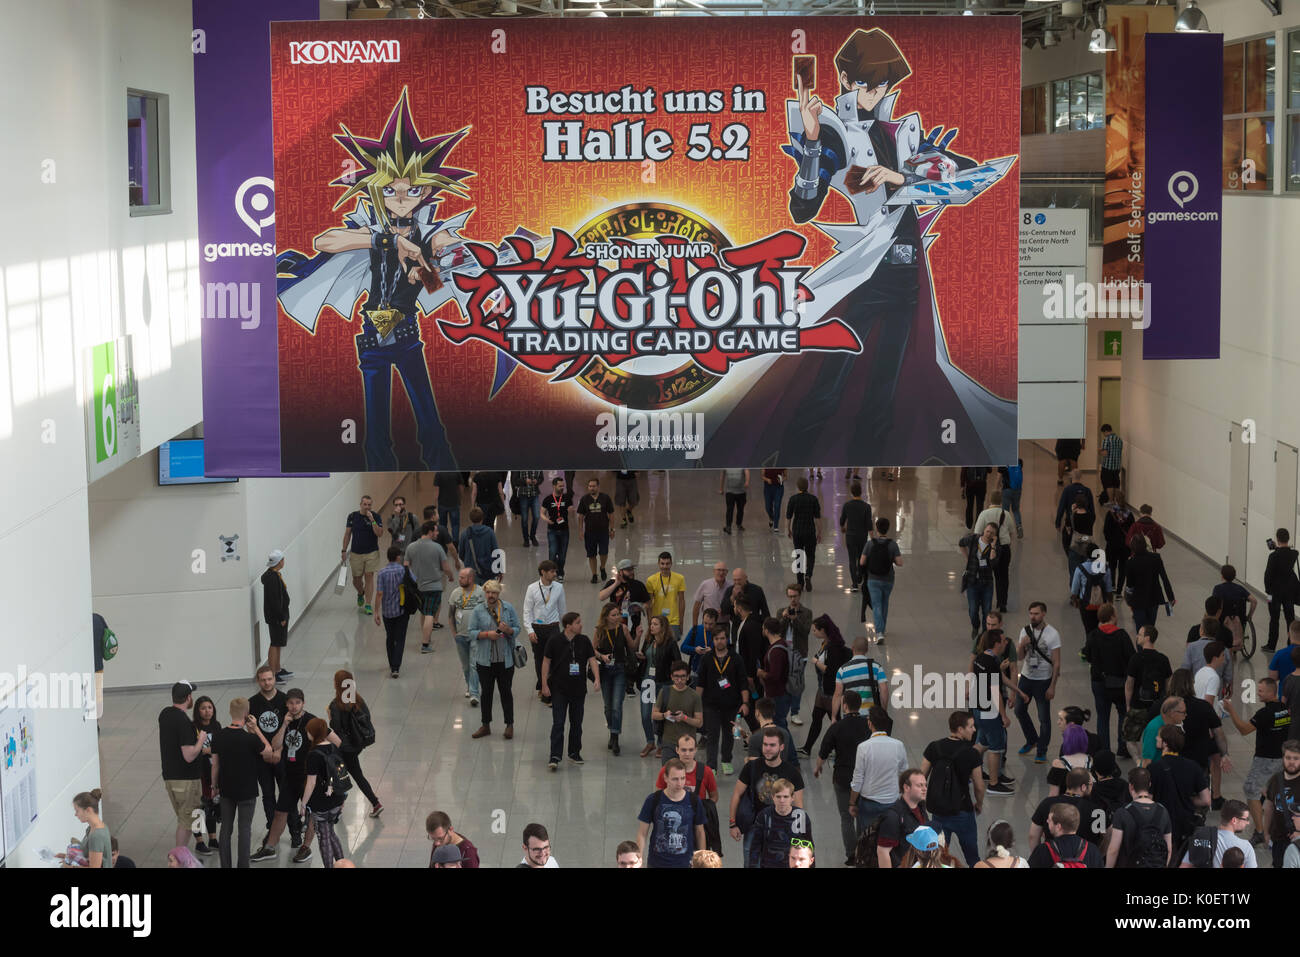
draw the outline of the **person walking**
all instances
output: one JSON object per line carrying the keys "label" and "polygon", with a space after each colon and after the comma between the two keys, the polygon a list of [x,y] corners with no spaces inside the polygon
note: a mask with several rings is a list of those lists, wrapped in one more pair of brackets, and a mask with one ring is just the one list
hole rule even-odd
{"label": "person walking", "polygon": [[871,505],[863,499],[863,489],[860,481],[854,481],[850,487],[850,499],[842,505],[839,520],[839,526],[847,553],[852,587],[855,591],[862,587],[864,573],[861,558],[871,534],[873,522]]}
{"label": "person walking", "polygon": [[623,711],[628,675],[633,672],[637,646],[618,605],[609,602],[602,607],[593,643],[600,673],[598,686],[603,698],[605,717],[609,734],[608,749],[616,756],[621,754],[620,741]]}
{"label": "person walking", "polygon": [[896,541],[889,538],[890,520],[883,516],[875,519],[875,532],[868,542],[860,559],[864,586],[861,618],[864,622],[867,607],[872,608],[875,637],[878,644],[883,643],[886,637],[889,603],[895,580],[894,568],[903,566],[904,562]]}
{"label": "person walking", "polygon": [[421,635],[421,653],[431,653],[433,628],[442,626],[436,623],[441,607],[445,581],[451,581],[454,577],[452,561],[437,539],[440,530],[434,521],[427,521],[420,527],[420,536],[405,550],[404,561],[410,570],[420,595]]}
{"label": "person walking", "polygon": [[773,532],[779,532],[781,519],[781,506],[785,491],[784,484],[787,469],[764,469],[762,475],[764,494],[764,503],[769,526]]}
{"label": "person walking", "polygon": [[1148,550],[1148,540],[1142,536],[1132,536],[1129,540],[1131,555],[1126,568],[1126,597],[1132,611],[1134,627],[1139,628],[1148,625],[1155,626],[1159,606],[1166,603],[1171,606],[1177,603],[1161,555]]}
{"label": "person walking", "polygon": [[504,471],[478,471],[473,473],[470,483],[471,499],[482,512],[484,525],[495,533],[495,521],[505,510],[504,485],[508,478]]}
{"label": "person walking", "polygon": [[969,616],[972,628],[971,634],[972,640],[978,636],[985,616],[993,608],[994,592],[994,569],[998,560],[997,526],[990,523],[980,533],[970,532],[960,540],[958,545],[966,564],[961,583],[961,590],[966,594]]}
{"label": "person walking", "polygon": [[1016,525],[1017,538],[1023,539],[1024,535],[1020,506],[1023,484],[1023,459],[1018,459],[1015,466],[1003,466],[998,469],[1001,479],[1002,505],[1013,514]]}
{"label": "person walking", "polygon": [[900,798],[900,775],[909,767],[905,745],[891,736],[893,721],[879,706],[872,706],[866,715],[870,734],[859,745],[856,752],[848,802],[849,812],[854,818],[859,831],[864,831]]}
{"label": "person walking", "polygon": [[[371,805],[369,817],[378,819],[384,808],[363,772],[360,763],[360,753],[375,742],[376,736],[370,709],[358,690],[354,675],[349,670],[341,669],[334,673],[335,696],[328,705],[328,727],[314,734],[308,722],[308,736],[314,744],[326,739],[328,730],[335,731],[341,743],[338,749],[339,755],[351,778]],[[310,795],[311,791],[309,787],[304,793]],[[320,846],[324,857],[323,841]]]}
{"label": "person walking", "polygon": [[474,569],[477,581],[484,583],[491,579],[499,579],[503,576],[497,566],[496,558],[499,551],[498,541],[493,529],[486,524],[483,510],[476,506],[469,513],[470,525],[463,530],[457,545],[457,550],[461,560]]}
{"label": "person walking", "polygon": [[998,547],[998,560],[994,567],[995,597],[997,609],[1004,614],[1007,610],[1009,582],[1009,571],[1011,560],[1011,539],[1012,519],[1002,504],[1002,490],[994,489],[989,496],[990,506],[982,511],[976,519],[975,528],[983,529],[989,524],[995,524],[998,529],[997,543]]}
{"label": "person walking", "polygon": [[558,581],[563,582],[570,535],[569,511],[574,505],[572,493],[567,491],[564,478],[557,477],[552,480],[552,493],[543,500],[542,507],[542,516],[547,526],[548,544],[548,557],[556,565]]}
{"label": "person walking", "polygon": [[812,592],[812,579],[816,555],[816,547],[820,544],[822,535],[821,505],[816,496],[808,492],[808,479],[801,476],[796,483],[798,491],[787,503],[786,514],[789,530],[788,534],[796,554],[797,581],[807,591]]}
{"label": "person walking", "polygon": [[560,633],[560,621],[568,610],[564,585],[556,581],[558,572],[555,563],[548,559],[538,565],[538,580],[531,583],[526,590],[523,606],[523,621],[534,659],[536,676],[536,693],[544,705],[551,705],[550,698],[544,693],[542,675],[544,653],[549,640]]}
{"label": "person walking", "polygon": [[587,481],[587,493],[574,507],[578,518],[578,526],[583,538],[585,551],[591,573],[591,584],[597,584],[605,579],[607,557],[609,549],[610,526],[615,506],[608,495],[600,491],[599,480],[594,476]]}
{"label": "person walking", "polygon": [[809,635],[813,618],[812,610],[802,605],[802,588],[795,582],[786,587],[787,605],[778,612],[777,617],[783,630],[784,642],[790,653],[790,673],[787,683],[787,690],[790,697],[789,721],[797,726],[804,723],[800,715],[802,698],[806,685],[806,667],[809,655]]}
{"label": "person walking", "polygon": [[[733,774],[734,725],[736,717],[748,717],[750,713],[750,692],[747,672],[738,654],[731,653],[726,630],[720,627],[712,634],[712,651],[703,657],[700,668],[699,681],[702,700],[707,764],[724,775]],[[722,764],[718,764],[720,748]]]}
{"label": "person walking", "polygon": [[269,643],[267,662],[276,677],[277,683],[287,681],[294,673],[281,667],[281,651],[287,644],[290,598],[281,573],[286,562],[283,550],[273,549],[268,556],[265,570],[262,575],[264,620],[268,628]]}
{"label": "person walking", "polygon": [[[1035,601],[1028,606],[1029,623],[1021,629],[1017,644],[1017,659],[1019,663],[1019,676],[1015,711],[1026,740],[1018,753],[1024,755],[1034,750],[1036,764],[1045,764],[1051,740],[1051,703],[1054,698],[1061,671],[1061,637],[1058,631],[1047,622],[1047,605],[1040,601]],[[1029,703],[1036,702],[1039,726],[1037,730],[1029,714]]]}
{"label": "person walking", "polygon": [[493,579],[483,586],[484,602],[471,612],[467,633],[474,639],[474,658],[480,682],[482,726],[470,736],[476,739],[489,735],[492,721],[494,692],[500,692],[505,727],[504,739],[513,739],[514,707],[512,688],[516,652],[515,647],[521,627],[518,616],[512,605],[501,598],[502,585]]}
{"label": "person walking", "polygon": [[1089,510],[1089,504],[1081,494],[1073,501],[1063,519],[1062,530],[1062,543],[1067,557],[1068,577],[1072,580],[1076,569],[1083,563],[1092,558],[1097,548],[1097,542],[1094,534],[1095,524],[1095,514]]}
{"label": "person walking", "polygon": [[1062,486],[1065,475],[1077,469],[1079,456],[1085,445],[1083,439],[1076,438],[1072,439],[1057,439],[1054,451],[1058,461],[1058,486]]}
{"label": "person walking", "polygon": [[949,736],[929,743],[924,751],[920,770],[927,782],[925,797],[934,829],[942,832],[947,840],[958,839],[967,863],[970,867],[979,859],[976,815],[981,812],[986,789],[982,774],[977,773],[982,764],[982,757],[972,744],[976,734],[976,721],[969,711],[955,711],[949,715]]}
{"label": "person walking", "polygon": [[961,470],[960,477],[960,483],[965,504],[965,523],[968,530],[972,530],[976,527],[974,523],[977,514],[984,509],[984,504],[987,491],[987,477],[990,470],[986,467],[966,467]]}
{"label": "person walking", "polygon": [[410,616],[402,599],[402,588],[408,569],[401,563],[402,551],[396,546],[390,546],[387,551],[389,563],[380,572],[376,580],[376,606],[374,615],[375,625],[382,625],[385,631],[387,655],[391,678],[398,679],[404,655],[406,636]]}
{"label": "person walking", "polygon": [[406,507],[406,500],[404,496],[398,495],[393,498],[393,511],[385,523],[385,528],[390,536],[390,545],[398,547],[404,552],[418,535],[418,524],[413,514]]}
{"label": "person walking", "polygon": [[438,491],[437,506],[441,520],[440,524],[443,529],[448,532],[453,542],[458,541],[460,537],[461,490],[467,486],[464,477],[460,471],[441,471],[434,474],[433,482]]}
{"label": "person walking", "polygon": [[465,682],[465,697],[469,699],[471,707],[479,707],[480,680],[474,658],[474,638],[470,631],[470,620],[473,610],[485,601],[483,589],[474,582],[474,569],[468,564],[459,569],[457,587],[452,590],[448,600],[448,622],[454,633],[457,652],[460,661]]}
{"label": "person walking", "polygon": [[1132,548],[1134,539],[1138,536],[1144,537],[1147,541],[1149,551],[1158,552],[1166,545],[1162,527],[1153,519],[1153,508],[1148,504],[1142,504],[1139,509],[1139,515],[1129,533],[1128,543]]}
{"label": "person walking", "polygon": [[514,495],[518,503],[522,536],[524,546],[535,546],[539,544],[536,537],[540,514],[541,484],[545,474],[540,470],[517,470],[512,473],[511,483]]}
{"label": "person walking", "polygon": [[816,676],[816,688],[813,714],[807,738],[800,752],[810,757],[820,735],[824,719],[831,714],[835,693],[836,677],[840,668],[851,660],[853,654],[847,646],[839,629],[827,615],[821,615],[811,623],[811,634],[819,643],[818,650],[812,660]]}
{"label": "person walking", "polygon": [[743,532],[743,518],[749,484],[749,469],[728,469],[722,471],[719,482],[719,494],[725,494],[725,523],[723,529],[724,534],[731,534],[734,514],[737,529]]}
{"label": "person walking", "polygon": [[1114,585],[1117,594],[1124,594],[1127,564],[1132,552],[1127,543],[1128,532],[1137,518],[1127,504],[1122,491],[1117,489],[1112,493],[1103,521],[1103,537],[1108,565],[1113,569]]}
{"label": "person walking", "polygon": [[1097,711],[1097,733],[1104,746],[1109,739],[1111,708],[1117,712],[1116,746],[1114,752],[1117,758],[1126,759],[1130,757],[1122,733],[1127,707],[1125,695],[1129,663],[1136,653],[1130,635],[1118,626],[1114,606],[1108,602],[1101,605],[1098,611],[1098,626],[1087,637],[1084,648],[1084,657],[1090,665],[1090,675],[1095,707]]}
{"label": "person walking", "polygon": [[634,509],[639,503],[639,492],[637,480],[637,474],[635,470],[616,470],[615,475],[615,492],[614,503],[616,508],[624,510],[620,528],[626,529],[629,524],[634,524]]}
{"label": "person walking", "polygon": [[1300,580],[1297,576],[1297,550],[1290,544],[1290,531],[1279,527],[1276,531],[1276,542],[1268,557],[1264,577],[1264,584],[1270,617],[1267,643],[1263,646],[1265,651],[1272,652],[1276,650],[1279,631],[1279,618],[1284,616],[1288,628],[1295,619],[1294,605],[1300,597]]}
{"label": "person walking", "polygon": [[553,700],[549,768],[551,772],[557,771],[563,746],[566,716],[569,725],[567,758],[575,765],[585,764],[581,752],[587,673],[591,672],[596,690],[600,691],[600,675],[596,666],[594,649],[588,637],[581,633],[582,621],[578,612],[567,612],[561,620],[561,633],[550,638],[546,644],[541,675],[543,697]]}
{"label": "person walking", "polygon": [[1099,462],[1102,493],[1106,501],[1113,501],[1115,492],[1120,488],[1120,479],[1122,464],[1123,441],[1108,423],[1101,425],[1101,440],[1099,452]]}
{"label": "person walking", "polygon": [[310,747],[306,760],[306,776],[300,813],[309,815],[317,836],[323,867],[332,870],[344,857],[342,845],[336,831],[347,792],[336,790],[337,766],[341,763],[347,765],[345,753],[330,741],[330,727],[322,718],[314,718],[306,723],[306,734]]}
{"label": "person walking", "polygon": [[[1106,565],[1104,556],[1100,556],[1094,560],[1082,562],[1075,569],[1071,585],[1071,603],[1079,610],[1085,639],[1098,627],[1100,607],[1113,601],[1113,588],[1110,570]],[[1080,649],[1080,657],[1084,658],[1084,651]]]}
{"label": "person walking", "polygon": [[832,786],[841,820],[841,835],[847,861],[854,856],[858,840],[859,826],[857,816],[861,811],[851,807],[858,748],[872,733],[867,717],[860,713],[861,698],[855,691],[848,691],[844,696],[845,717],[831,725],[820,746],[813,774],[814,778],[820,778],[826,760],[833,754]]}
{"label": "person walking", "polygon": [[370,495],[363,495],[360,500],[359,508],[347,515],[341,553],[343,560],[348,562],[357,594],[357,607],[359,612],[367,616],[373,615],[371,599],[373,594],[374,578],[382,565],[378,542],[379,536],[384,531],[377,515],[373,510],[373,501]]}

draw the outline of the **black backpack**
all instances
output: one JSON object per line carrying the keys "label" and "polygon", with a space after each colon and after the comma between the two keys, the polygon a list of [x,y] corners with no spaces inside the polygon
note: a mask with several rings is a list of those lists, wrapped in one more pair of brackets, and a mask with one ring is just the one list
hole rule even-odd
{"label": "black backpack", "polygon": [[423,604],[423,597],[412,575],[409,566],[404,571],[404,576],[399,590],[401,613],[407,615],[413,615],[421,611]]}
{"label": "black backpack", "polygon": [[853,866],[859,868],[879,868],[878,849],[878,835],[883,814],[874,820],[871,824],[860,836],[855,847],[852,859]]}
{"label": "black backpack", "polygon": [[1136,833],[1131,838],[1126,835],[1126,845],[1128,866],[1134,868],[1163,868],[1168,866],[1168,850],[1163,833],[1158,825],[1161,806],[1157,804],[1141,805],[1136,802],[1130,802],[1124,808],[1137,825]]}
{"label": "black backpack", "polygon": [[342,761],[341,756],[335,749],[332,748],[318,752],[324,762],[326,771],[324,776],[330,795],[344,795],[352,788],[352,781],[349,773]]}
{"label": "black backpack", "polygon": [[962,811],[963,800],[968,792],[958,778],[957,770],[953,759],[955,755],[946,755],[937,747],[938,754],[931,767],[927,781],[928,789],[926,802],[927,808],[932,815],[955,815]]}
{"label": "black backpack", "polygon": [[[715,803],[698,796],[697,792],[688,789],[686,793],[692,807],[695,818],[692,828],[697,824],[704,827],[706,848],[695,848],[712,850],[722,856],[722,845],[720,835],[720,825]],[[651,833],[653,833],[654,816],[665,797],[665,789],[658,789],[655,794],[655,799],[652,809]],[[697,762],[697,791],[702,778],[704,765],[702,762]]]}
{"label": "black backpack", "polygon": [[878,540],[873,538],[869,547],[867,565],[868,573],[878,578],[884,578],[888,576],[892,562],[890,551],[891,539]]}
{"label": "black backpack", "polygon": [[1218,829],[1212,826],[1203,826],[1197,828],[1187,842],[1184,854],[1179,855],[1178,861],[1186,856],[1192,868],[1212,868],[1217,847]]}

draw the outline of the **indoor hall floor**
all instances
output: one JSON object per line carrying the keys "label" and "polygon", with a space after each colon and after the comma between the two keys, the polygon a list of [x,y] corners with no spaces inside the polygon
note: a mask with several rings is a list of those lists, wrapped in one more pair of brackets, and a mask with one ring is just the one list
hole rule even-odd
{"label": "indoor hall floor", "polygon": [[[562,867],[612,867],[616,844],[637,834],[636,813],[653,789],[659,761],[637,756],[644,741],[633,698],[624,709],[623,754],[616,758],[605,747],[607,735],[599,693],[587,696],[583,754],[587,764],[547,772],[551,711],[535,697],[532,664],[515,681],[515,740],[503,740],[499,706],[492,737],[470,739],[480,723],[478,709],[470,707],[450,631],[435,631],[435,653],[420,655],[418,625],[412,622],[401,678],[388,677],[383,630],[357,613],[352,589],[337,597],[330,582],[292,630],[284,664],[296,674],[289,684],[305,690],[308,711],[324,715],[335,669],[349,667],[372,710],[379,738],[362,756],[362,767],[386,808],[376,821],[355,787],[345,806],[340,832],[347,854],[360,866],[425,867],[431,850],[423,826],[428,811],[442,809],[479,849],[484,867],[514,866],[521,860],[520,831],[532,820],[547,825],[555,858]],[[966,531],[957,469],[903,469],[900,481],[872,478],[866,495],[876,513],[892,519],[905,563],[891,597],[887,646],[872,654],[893,673],[966,670],[971,642],[965,597],[958,591],[963,563],[956,543]],[[765,526],[760,473],[753,469],[744,531],[722,534],[724,503],[717,472],[640,473],[641,501],[634,526],[614,532],[609,563],[631,557],[641,578],[653,572],[659,551],[670,550],[688,583],[688,601],[717,560],[744,567],[776,606],[790,575],[790,540]],[[164,690],[107,694],[100,749],[107,821],[123,850],[141,866],[164,866],[174,825],[160,778],[156,718],[168,697]],[[1055,460],[1036,445],[1025,442],[1024,541],[1013,541],[1008,629],[1019,629],[1031,600],[1043,599],[1064,640],[1062,677],[1054,704],[1094,708],[1087,667],[1076,654],[1084,639],[1078,613],[1067,605],[1066,560],[1051,524],[1058,498]],[[863,632],[836,521],[849,486],[841,468],[810,484],[823,503],[824,532],[806,605],[835,619],[849,641]],[[1199,621],[1203,600],[1218,580],[1217,567],[1172,539],[1162,554],[1177,597],[1172,618],[1161,616],[1159,646],[1178,668],[1188,627]],[[1014,797],[987,796],[979,834],[1000,817],[1012,822],[1023,851],[1033,808],[1047,795],[1046,768],[1014,753],[1025,740],[1014,717],[1009,733],[1009,773],[1018,780]],[[829,767],[817,780],[804,759],[805,799],[823,866],[841,866],[843,856]],[[522,547],[517,517],[500,517],[496,531],[509,560],[504,597],[521,610],[524,589],[547,549]],[[894,709],[896,733],[915,765],[927,742],[946,735],[948,709]],[[590,630],[600,607],[579,539],[569,545],[567,607],[582,612]],[[1224,776],[1223,795],[1240,798],[1254,743],[1228,730],[1234,770]],[[230,697],[255,693],[252,677],[246,682],[202,686],[224,717]],[[436,496],[428,476],[411,475],[400,488],[416,512]],[[1261,652],[1237,671],[1241,678],[1265,676],[1268,658]],[[742,866],[740,846],[724,833],[725,867]],[[735,777],[720,778],[723,825]],[[812,666],[800,716],[807,722],[812,712]],[[278,861],[255,866],[292,867],[286,834]],[[254,825],[254,848],[263,831],[260,807]],[[790,728],[802,747],[807,723]],[[1263,643],[1268,616],[1261,606],[1258,622]],[[602,475],[602,489],[612,494],[612,478]],[[1131,631],[1131,617],[1124,608],[1120,623]],[[1060,734],[1054,730],[1051,754],[1058,752]],[[791,472],[786,499],[795,491]]]}

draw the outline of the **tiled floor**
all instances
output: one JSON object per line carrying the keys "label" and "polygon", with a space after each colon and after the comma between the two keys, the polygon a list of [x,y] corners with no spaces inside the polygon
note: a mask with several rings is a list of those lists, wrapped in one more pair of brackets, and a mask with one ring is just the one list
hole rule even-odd
{"label": "tiled floor", "polygon": [[[426,867],[430,851],[422,823],[429,810],[442,809],[479,848],[484,866],[513,866],[521,857],[520,832],[529,821],[541,821],[550,831],[554,855],[562,866],[610,866],[617,843],[635,836],[637,811],[653,785],[658,762],[639,759],[640,725],[626,711],[623,755],[615,759],[604,747],[606,736],[599,695],[587,697],[583,767],[546,768],[551,713],[534,696],[532,669],[515,681],[516,739],[469,739],[480,720],[465,698],[456,652],[445,629],[436,633],[437,652],[421,657],[413,624],[401,679],[388,678],[382,630],[357,614],[351,592],[338,598],[328,588],[292,633],[286,659],[313,712],[323,714],[336,668],[350,667],[374,713],[379,741],[363,754],[363,768],[387,808],[380,820],[370,820],[360,794],[346,804],[341,835],[348,853],[360,866]],[[892,518],[905,560],[892,596],[885,661],[890,671],[965,669],[970,645],[965,603],[957,588],[962,566],[956,542],[965,531],[956,469],[906,469],[898,481],[871,480],[868,495],[876,513]],[[789,539],[766,530],[757,471],[745,531],[724,536],[716,473],[643,473],[636,525],[615,535],[610,562],[630,556],[648,571],[659,551],[670,549],[692,592],[717,560],[741,566],[778,602],[788,575]],[[166,694],[109,693],[100,741],[108,820],[124,851],[142,866],[164,865],[172,833],[171,813],[159,778],[156,719]],[[1077,612],[1063,605],[1068,589],[1064,556],[1050,526],[1058,497],[1054,460],[1029,442],[1022,445],[1027,471],[1022,507],[1026,537],[1013,548],[1009,627],[1018,625],[1029,600],[1043,599],[1066,644],[1057,703],[1093,707],[1086,667],[1076,655],[1083,638]],[[808,606],[833,617],[848,637],[862,633],[857,622],[858,595],[849,593],[845,552],[833,523],[848,492],[842,469],[812,483],[828,519]],[[1198,620],[1202,600],[1217,581],[1217,568],[1172,540],[1163,555],[1179,600],[1172,618],[1161,618],[1161,645],[1178,667],[1187,628]],[[1012,720],[1010,773],[1020,781],[1015,797],[988,797],[980,829],[1002,816],[1023,840],[1032,808],[1046,795],[1045,770],[1014,754],[1024,738]],[[826,865],[840,861],[837,814],[828,774],[814,781],[807,763],[805,803]],[[926,743],[945,734],[947,709],[895,712],[896,732],[916,764]],[[498,521],[498,534],[516,573],[508,577],[505,597],[517,605],[545,546],[525,549],[507,515]],[[575,542],[569,553],[568,606],[595,618],[597,586],[588,585],[580,544]],[[1223,794],[1239,798],[1252,743],[1229,731],[1235,771],[1225,776]],[[201,688],[215,700],[222,715],[231,696],[253,693],[251,682]],[[417,505],[433,500],[433,488],[412,475],[401,489]],[[1242,678],[1264,676],[1266,659],[1261,652],[1238,671]],[[724,836],[727,866],[741,866],[739,847]],[[722,779],[723,814],[734,778]],[[278,866],[289,867],[286,836]],[[811,692],[805,694],[804,719],[811,713]],[[802,745],[807,726],[792,729]]]}

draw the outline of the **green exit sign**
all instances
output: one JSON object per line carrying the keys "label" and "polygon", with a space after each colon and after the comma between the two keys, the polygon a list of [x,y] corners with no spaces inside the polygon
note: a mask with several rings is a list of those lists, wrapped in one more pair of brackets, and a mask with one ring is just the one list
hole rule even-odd
{"label": "green exit sign", "polygon": [[1118,359],[1122,357],[1122,331],[1102,331],[1101,336],[1099,359]]}

